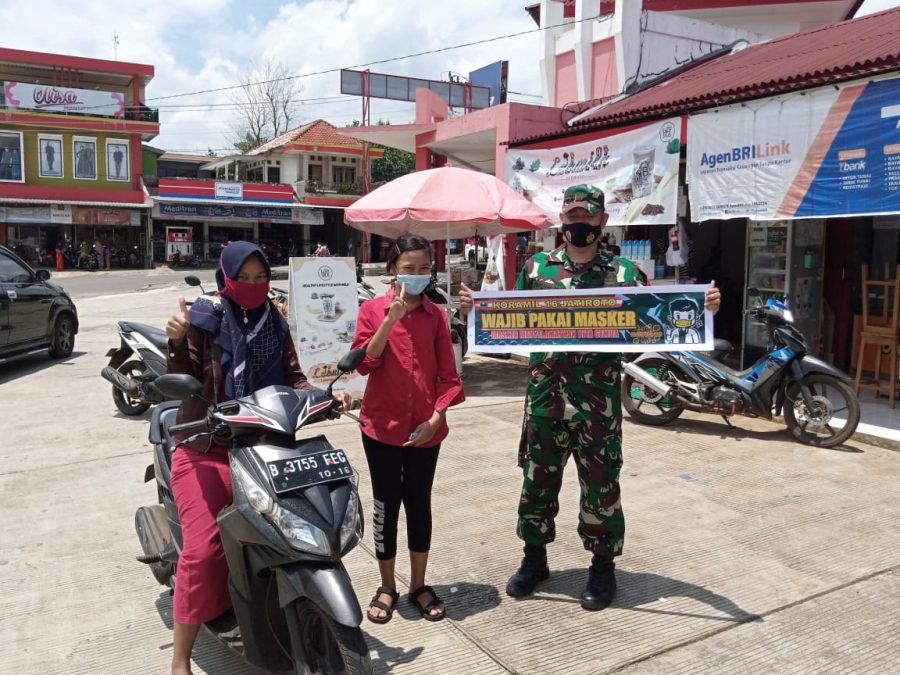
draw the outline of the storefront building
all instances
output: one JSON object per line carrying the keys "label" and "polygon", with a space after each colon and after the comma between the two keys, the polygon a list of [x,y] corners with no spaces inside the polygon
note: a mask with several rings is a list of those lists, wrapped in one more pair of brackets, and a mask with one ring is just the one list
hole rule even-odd
{"label": "storefront building", "polygon": [[[370,177],[370,160],[383,157],[384,152],[344,135],[333,125],[320,119],[290,130],[245,154],[213,160],[202,168],[213,171],[220,180],[237,176],[266,185],[278,185],[293,192],[300,208],[311,209],[315,220],[302,210],[304,228],[289,239],[297,255],[310,255],[319,239],[326,243],[333,254],[355,254],[360,248],[359,234],[343,224],[343,210],[354,203],[366,191]],[[325,225],[312,231],[308,226],[316,224]],[[264,226],[261,236],[264,240],[268,233]]]}
{"label": "storefront building", "polygon": [[144,249],[147,243],[146,229],[149,204],[142,182],[141,141],[154,138],[159,132],[158,114],[142,104],[146,85],[154,75],[153,66],[0,48],[0,243],[16,247],[32,264],[52,263],[56,248],[77,247],[83,241],[98,242],[118,253]]}
{"label": "storefront building", "polygon": [[[261,243],[275,263],[292,255],[299,255],[303,244],[310,236],[310,228],[325,224],[322,209],[305,205],[298,201],[291,185],[242,182],[169,178],[158,178],[158,187],[151,188],[153,204],[152,210],[154,259],[158,261],[170,261],[176,248],[183,255],[198,255],[204,260],[217,260],[221,247],[231,240],[244,239]],[[173,247],[174,241],[191,246]]]}
{"label": "storefront building", "polygon": [[[570,161],[558,169],[573,178],[583,172],[587,148],[620,148],[621,173],[602,174],[608,200],[625,200],[635,221],[627,222],[618,242],[649,241],[654,270],[672,260],[672,242],[680,240],[679,267],[665,266],[664,276],[707,282],[715,279],[727,298],[715,325],[720,336],[742,345],[745,365],[766,346],[758,327],[744,320],[742,309],[758,300],[747,297],[747,288],[757,288],[763,296],[786,296],[815,353],[849,371],[856,369],[858,324],[862,306],[861,271],[864,264],[875,270],[893,270],[900,261],[900,107],[900,54],[895,37],[900,29],[900,9],[771,40],[702,61],[628,97],[590,108],[574,119],[569,132],[550,138],[521,139],[510,147],[509,156],[524,161],[514,173],[527,189],[530,155],[537,153]],[[680,131],[678,146],[679,165],[674,212],[659,142],[647,161],[648,147],[631,147],[620,142],[630,134],[662,130],[668,124]],[[645,160],[653,167],[653,182],[645,195],[635,168]],[[660,228],[642,220],[660,210]]]}

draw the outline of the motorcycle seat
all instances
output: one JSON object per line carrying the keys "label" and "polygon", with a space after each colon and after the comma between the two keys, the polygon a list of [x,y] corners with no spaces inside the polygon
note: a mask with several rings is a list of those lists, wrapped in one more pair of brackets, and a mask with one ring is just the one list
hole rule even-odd
{"label": "motorcycle seat", "polygon": [[125,332],[134,332],[144,337],[159,350],[165,353],[168,347],[168,339],[164,331],[155,327],[145,324],[134,322],[120,321],[119,326]]}

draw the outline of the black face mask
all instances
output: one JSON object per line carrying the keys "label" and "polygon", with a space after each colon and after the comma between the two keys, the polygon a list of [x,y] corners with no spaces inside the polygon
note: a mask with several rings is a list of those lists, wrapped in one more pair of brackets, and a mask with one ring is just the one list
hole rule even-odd
{"label": "black face mask", "polygon": [[590,246],[599,240],[602,228],[601,227],[582,222],[563,224],[561,230],[564,238],[567,243],[578,248]]}

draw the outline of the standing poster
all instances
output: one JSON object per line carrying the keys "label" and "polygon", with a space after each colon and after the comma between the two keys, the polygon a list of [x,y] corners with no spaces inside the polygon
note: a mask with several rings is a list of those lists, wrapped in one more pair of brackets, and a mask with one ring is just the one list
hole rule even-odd
{"label": "standing poster", "polygon": [[[292,257],[290,261],[290,301],[295,343],[302,368],[310,383],[324,389],[338,374],[337,363],[350,349],[355,334],[358,311],[356,264],[354,258],[321,257]],[[361,398],[365,387],[365,378],[354,373],[346,375],[335,384],[335,389],[349,391],[354,398]]]}
{"label": "standing poster", "polygon": [[900,211],[900,77],[878,81],[824,88],[748,102],[691,116],[688,122],[688,175],[692,220],[747,218],[756,220],[885,214]]}
{"label": "standing poster", "polygon": [[535,291],[473,292],[473,310],[469,313],[468,332],[469,351],[486,353],[567,351],[582,352],[711,351],[714,343],[712,314],[705,307],[706,285],[671,285],[655,287],[623,287]]}
{"label": "standing poster", "polygon": [[570,186],[583,183],[595,185],[603,190],[606,200],[606,209],[610,216],[608,225],[674,224],[677,220],[678,177],[681,142],[681,119],[674,119],[648,125],[634,130],[585,142],[553,148],[533,150],[510,148],[507,153],[507,176],[510,185],[543,210],[553,222],[558,223],[564,190]]}

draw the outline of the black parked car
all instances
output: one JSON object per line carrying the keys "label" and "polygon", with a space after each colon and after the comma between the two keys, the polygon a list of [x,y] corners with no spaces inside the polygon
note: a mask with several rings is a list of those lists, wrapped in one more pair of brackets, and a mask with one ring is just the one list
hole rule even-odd
{"label": "black parked car", "polygon": [[50,274],[46,269],[34,270],[10,249],[0,245],[0,365],[10,360],[45,350],[54,358],[66,358],[73,352],[75,336],[78,330],[77,309],[71,299],[61,287],[49,281]]}

